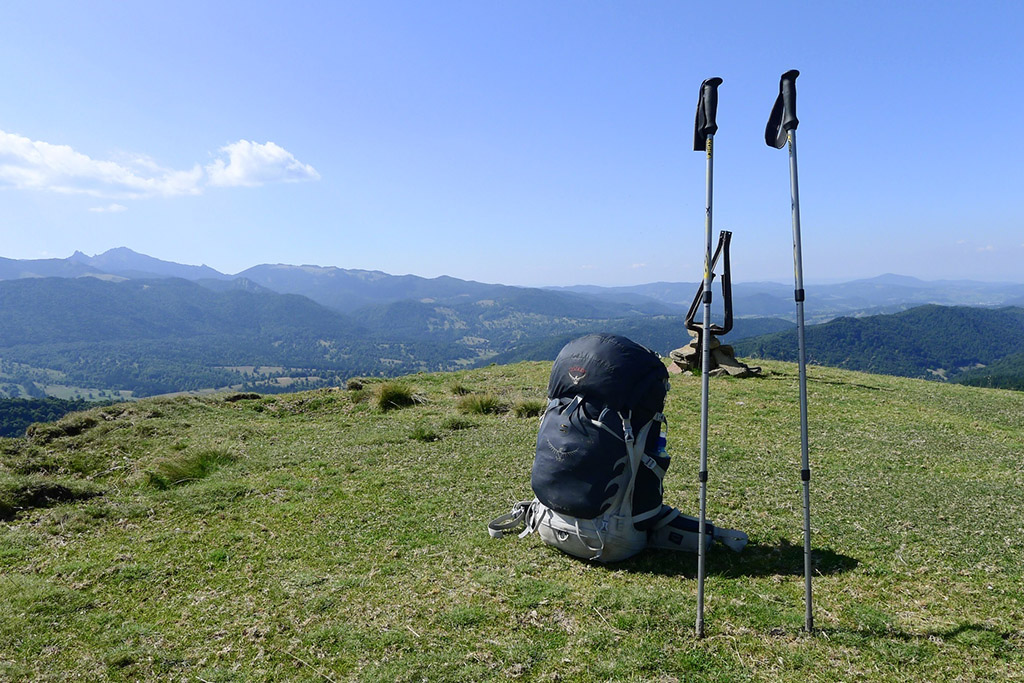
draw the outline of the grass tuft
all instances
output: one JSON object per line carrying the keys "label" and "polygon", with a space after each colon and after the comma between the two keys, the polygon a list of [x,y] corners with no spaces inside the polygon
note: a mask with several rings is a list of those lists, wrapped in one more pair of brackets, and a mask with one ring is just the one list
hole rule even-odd
{"label": "grass tuft", "polygon": [[482,415],[493,414],[497,414],[504,411],[505,408],[498,398],[492,394],[470,394],[462,397],[457,401],[457,406],[460,411],[466,414],[478,414]]}
{"label": "grass tuft", "polygon": [[236,458],[233,454],[221,449],[207,449],[198,452],[173,456],[157,461],[152,468],[145,472],[146,482],[156,489],[163,490],[193,482],[205,478],[222,466],[234,462]]}
{"label": "grass tuft", "polygon": [[462,396],[467,395],[471,393],[471,389],[466,386],[460,382],[455,382],[449,386],[449,389],[452,394],[456,396]]}
{"label": "grass tuft", "polygon": [[415,403],[415,399],[412,389],[406,385],[398,382],[387,382],[380,385],[377,395],[377,407],[382,411],[386,412],[392,410],[410,406]]}
{"label": "grass tuft", "polygon": [[541,416],[547,404],[543,401],[532,399],[527,399],[516,403],[513,408],[515,416],[521,418]]}

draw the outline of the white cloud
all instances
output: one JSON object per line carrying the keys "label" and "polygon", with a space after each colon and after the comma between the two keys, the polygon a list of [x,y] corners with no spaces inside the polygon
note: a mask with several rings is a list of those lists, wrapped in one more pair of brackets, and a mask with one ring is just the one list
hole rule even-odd
{"label": "white cloud", "polygon": [[994,246],[992,245],[987,245],[982,247],[978,247],[977,250],[979,252],[983,252],[994,251]]}
{"label": "white cloud", "polygon": [[[127,157],[122,161],[96,160],[67,146],[38,141],[0,130],[0,185],[26,190],[42,190],[70,194],[79,194],[108,199],[137,199],[201,194],[207,186],[254,186],[272,182],[291,182],[320,179],[314,168],[297,160],[291,153],[272,142],[260,144],[242,140],[222,148],[228,155],[228,160],[218,159],[204,168],[197,163],[188,170],[175,170],[162,167],[147,156],[137,155]],[[105,210],[117,211],[125,209],[112,209],[110,204]]]}
{"label": "white cloud", "polygon": [[136,168],[115,162],[96,160],[74,150],[69,146],[31,140],[25,137],[0,131],[0,183],[20,189],[33,189],[110,198],[137,198],[157,196],[172,196],[199,193],[203,170],[197,165],[187,172],[160,168]]}
{"label": "white cloud", "polygon": [[632,269],[643,269],[647,267],[647,263],[634,263],[630,265]]}
{"label": "white cloud", "polygon": [[128,208],[118,203],[112,203],[106,206],[92,207],[87,210],[91,212],[102,213],[116,213],[125,211]]}
{"label": "white cloud", "polygon": [[272,142],[261,144],[245,140],[241,140],[223,147],[219,150],[228,155],[228,160],[218,159],[206,166],[210,184],[217,186],[256,186],[272,182],[295,182],[320,179],[319,174],[312,166],[299,162],[291,153]]}

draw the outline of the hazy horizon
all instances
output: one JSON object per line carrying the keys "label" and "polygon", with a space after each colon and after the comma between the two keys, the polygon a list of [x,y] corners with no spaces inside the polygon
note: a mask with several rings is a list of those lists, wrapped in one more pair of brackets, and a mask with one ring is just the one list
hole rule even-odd
{"label": "hazy horizon", "polygon": [[[94,258],[112,250],[126,249],[136,254],[167,262],[194,267],[208,267],[225,276],[237,277],[250,268],[267,265],[340,269],[383,273],[394,276],[443,277],[453,277],[464,280],[471,280],[448,273],[434,276],[426,276],[415,272],[395,273],[372,267],[352,267],[335,264],[291,263],[272,261],[252,264],[234,272],[225,272],[205,262],[186,262],[170,261],[154,254],[146,254],[127,246],[122,245],[100,252],[89,254],[79,249],[73,249],[67,257],[53,256],[43,258],[67,259],[80,252],[89,258]],[[946,278],[926,279],[900,273],[888,272],[849,278],[821,279],[807,279],[806,284],[811,286],[839,284],[890,277],[909,278],[925,283],[933,283],[966,281],[990,284],[1024,284],[1024,278],[1017,280],[1009,280],[974,278]],[[488,280],[473,280],[485,284],[495,284],[531,288],[566,288],[581,287],[624,288],[658,284],[698,284],[699,278],[692,279],[662,280],[616,285],[601,285],[583,281],[570,284],[526,284]],[[792,286],[793,282],[780,279],[766,279],[750,280],[738,279],[733,275],[733,285],[768,283],[785,286]],[[1,254],[2,258],[12,258]]]}

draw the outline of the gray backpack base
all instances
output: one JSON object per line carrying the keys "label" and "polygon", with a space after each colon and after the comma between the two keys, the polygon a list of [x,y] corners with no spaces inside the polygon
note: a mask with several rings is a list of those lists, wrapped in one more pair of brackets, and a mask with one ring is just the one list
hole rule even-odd
{"label": "gray backpack base", "polygon": [[[660,517],[651,528],[645,531],[636,528],[632,519],[619,514],[606,515],[595,519],[585,520],[561,514],[535,500],[516,502],[511,512],[492,521],[488,526],[489,534],[495,539],[517,531],[520,539],[536,531],[544,542],[578,558],[606,563],[628,559],[646,548],[677,550],[694,553],[698,552],[699,520],[681,513],[676,509],[664,505]],[[748,536],[740,531],[718,527],[706,521],[705,547],[710,547],[716,540],[735,552],[741,551],[747,543]]]}

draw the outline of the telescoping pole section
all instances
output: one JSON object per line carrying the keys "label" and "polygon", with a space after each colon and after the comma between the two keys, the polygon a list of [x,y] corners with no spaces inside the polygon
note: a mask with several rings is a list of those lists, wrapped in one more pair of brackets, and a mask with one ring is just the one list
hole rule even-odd
{"label": "telescoping pole section", "polygon": [[701,639],[704,634],[704,592],[706,553],[706,511],[708,442],[708,401],[709,395],[710,347],[712,295],[712,219],[713,193],[713,158],[714,136],[717,131],[716,119],[717,107],[717,89],[723,79],[715,77],[705,80],[701,85],[695,123],[694,151],[706,150],[706,205],[705,228],[705,260],[703,280],[703,323],[701,336],[702,356],[702,391],[699,490],[698,570],[698,603],[696,623],[696,636]]}
{"label": "telescoping pole section", "polygon": [[778,148],[788,144],[791,187],[792,220],[794,255],[795,296],[797,323],[801,436],[801,478],[803,485],[803,512],[805,591],[805,629],[810,633],[813,629],[811,530],[810,521],[810,471],[808,446],[806,367],[804,308],[805,293],[803,279],[799,194],[797,165],[796,130],[799,122],[796,113],[796,93],[795,80],[800,74],[796,69],[783,74],[780,80],[780,91],[766,129],[766,144]]}

